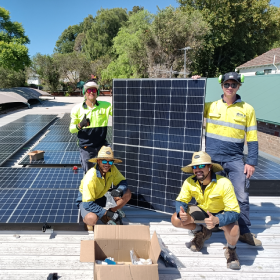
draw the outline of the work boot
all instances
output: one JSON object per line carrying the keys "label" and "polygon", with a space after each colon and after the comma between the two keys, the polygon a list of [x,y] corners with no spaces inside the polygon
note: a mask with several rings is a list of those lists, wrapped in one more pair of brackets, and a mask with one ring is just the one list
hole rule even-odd
{"label": "work boot", "polygon": [[104,214],[100,220],[105,224],[107,224],[109,222],[109,218],[105,215]]}
{"label": "work boot", "polygon": [[236,248],[232,249],[228,247],[224,247],[223,249],[226,249],[224,253],[225,257],[227,260],[227,268],[234,270],[240,270],[241,268],[238,256],[236,252]]}
{"label": "work boot", "polygon": [[84,227],[86,231],[94,231],[94,226],[89,226],[91,225],[84,224]]}
{"label": "work boot", "polygon": [[125,218],[126,216],[125,212],[119,209],[116,211],[120,216],[121,218]]}
{"label": "work boot", "polygon": [[193,240],[191,241],[191,245],[190,249],[194,252],[198,252],[199,251],[203,248],[204,242],[210,238],[212,234],[212,232],[206,228],[207,227],[202,226],[202,230],[194,234],[195,236]]}
{"label": "work boot", "polygon": [[246,243],[253,246],[261,246],[262,244],[262,242],[256,238],[254,234],[249,232],[250,233],[246,233],[242,235],[240,235],[239,240],[240,241],[244,243]]}

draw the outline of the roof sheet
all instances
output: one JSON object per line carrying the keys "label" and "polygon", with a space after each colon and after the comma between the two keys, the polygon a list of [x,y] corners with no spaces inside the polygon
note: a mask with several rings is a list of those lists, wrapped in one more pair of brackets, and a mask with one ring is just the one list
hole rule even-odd
{"label": "roof sheet", "polygon": [[235,68],[238,69],[252,67],[256,66],[271,65],[273,64],[274,56],[275,55],[276,55],[275,60],[275,64],[279,64],[280,62],[280,48],[275,48],[245,63]]}
{"label": "roof sheet", "polygon": [[[258,120],[263,121],[270,123],[280,124],[280,112],[279,108],[280,100],[280,75],[274,74],[276,75],[253,76],[245,77],[245,81],[238,92],[242,100],[248,103],[253,106],[256,112],[256,116]],[[223,93],[221,89],[221,86],[218,82],[218,78],[207,78],[206,98],[206,102],[214,101],[219,99]]]}

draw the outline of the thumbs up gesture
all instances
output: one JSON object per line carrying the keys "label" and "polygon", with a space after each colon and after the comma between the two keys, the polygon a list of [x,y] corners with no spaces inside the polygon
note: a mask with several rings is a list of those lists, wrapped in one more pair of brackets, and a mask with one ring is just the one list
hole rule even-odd
{"label": "thumbs up gesture", "polygon": [[182,206],[180,206],[180,210],[179,215],[181,219],[182,223],[183,222],[188,220],[188,214],[187,214]]}
{"label": "thumbs up gesture", "polygon": [[86,114],[85,114],[83,119],[82,120],[79,125],[81,129],[82,128],[90,125],[90,121],[89,118],[87,118]]}
{"label": "thumbs up gesture", "polygon": [[215,227],[215,225],[219,224],[219,218],[214,216],[208,211],[207,210],[207,215],[208,213],[209,218],[205,218],[204,221],[206,223],[206,227],[209,229],[211,229]]}

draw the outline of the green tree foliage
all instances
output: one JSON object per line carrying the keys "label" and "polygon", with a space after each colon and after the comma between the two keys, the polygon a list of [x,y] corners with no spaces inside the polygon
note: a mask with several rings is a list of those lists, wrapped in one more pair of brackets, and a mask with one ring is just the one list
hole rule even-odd
{"label": "green tree foliage", "polygon": [[205,20],[211,25],[211,33],[205,36],[205,43],[203,47],[193,59],[192,67],[193,73],[201,74],[204,76],[212,77],[224,72],[233,71],[238,66],[269,50],[273,43],[279,36],[279,29],[280,17],[279,8],[269,6],[270,0],[221,0],[217,1],[209,0],[177,0],[180,4],[182,10],[191,13],[195,10],[201,11]]}
{"label": "green tree foliage", "polygon": [[114,8],[112,9],[102,9],[97,12],[97,16],[95,17],[90,29],[85,32],[85,36],[84,43],[82,49],[83,51],[89,59],[94,60],[98,59],[98,58],[111,53],[112,49],[113,42],[113,38],[117,35],[120,27],[128,20],[128,16],[125,9],[119,8]]}
{"label": "green tree foliage", "polygon": [[34,73],[35,73],[39,74],[45,85],[46,84],[49,88],[52,93],[53,92],[57,91],[60,85],[59,81],[60,77],[58,65],[53,56],[47,55],[42,55],[38,53],[32,59],[32,63],[31,67]]}
{"label": "green tree foliage", "polygon": [[136,13],[140,11],[143,11],[144,9],[144,7],[140,6],[134,6],[132,9],[132,11],[129,11],[128,14],[130,16],[134,13]]}
{"label": "green tree foliage", "polygon": [[18,70],[16,71],[12,69],[8,69],[3,67],[0,67],[0,88],[6,88],[21,87],[25,86],[26,75],[24,70]]}
{"label": "green tree foliage", "polygon": [[0,7],[0,65],[5,68],[16,70],[24,69],[25,67],[30,65],[30,59],[28,55],[28,49],[25,45],[29,43],[29,39],[25,34],[25,32],[21,24],[17,22],[11,22],[10,17],[9,11],[5,10],[4,8]]}
{"label": "green tree foliage", "polygon": [[118,58],[111,62],[107,68],[102,71],[102,80],[107,83],[114,78],[120,78],[147,77],[148,73],[147,72],[148,65],[146,48],[145,43],[145,33],[149,30],[153,17],[148,11],[143,10],[136,13],[132,13],[128,21],[125,26],[121,27],[117,35],[113,40],[114,45],[113,48]]}
{"label": "green tree foliage", "polygon": [[75,40],[80,32],[82,32],[82,27],[79,23],[78,25],[69,26],[68,28],[63,31],[56,43],[55,52],[64,54],[73,52],[74,44],[75,44]]}

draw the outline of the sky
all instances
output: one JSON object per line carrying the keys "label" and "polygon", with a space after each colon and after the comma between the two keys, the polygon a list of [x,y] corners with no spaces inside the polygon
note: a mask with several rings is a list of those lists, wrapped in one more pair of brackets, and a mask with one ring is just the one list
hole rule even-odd
{"label": "sky", "polygon": [[130,12],[134,6],[142,6],[150,12],[155,14],[157,11],[157,6],[161,9],[171,5],[175,8],[179,6],[176,0],[124,0],[117,0],[119,1],[109,0],[98,1],[90,0],[9,0],[0,0],[0,7],[4,8],[10,12],[10,17],[12,21],[20,22],[25,30],[25,33],[29,38],[31,42],[27,46],[29,49],[29,54],[31,57],[37,53],[46,54],[52,54],[55,46],[55,44],[62,32],[71,25],[79,24],[86,17],[90,14],[94,17],[96,16],[96,12],[101,8],[107,9],[116,8],[125,8]]}
{"label": "sky", "polygon": [[[1,0],[0,6],[4,8],[10,12],[11,21],[16,21],[22,23],[25,33],[29,38],[31,42],[27,46],[29,49],[29,54],[31,57],[37,53],[46,54],[52,54],[55,46],[55,44],[61,34],[68,26],[77,24],[90,14],[94,17],[100,8],[109,9],[118,7],[125,8],[129,11],[132,10],[133,6],[142,6],[150,12],[155,14],[157,11],[157,6],[161,9],[171,5],[175,8],[179,6],[176,0],[117,0],[119,1],[109,0],[98,1],[90,0],[9,0]],[[271,4],[280,7],[280,0],[271,0]]]}

